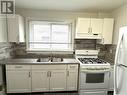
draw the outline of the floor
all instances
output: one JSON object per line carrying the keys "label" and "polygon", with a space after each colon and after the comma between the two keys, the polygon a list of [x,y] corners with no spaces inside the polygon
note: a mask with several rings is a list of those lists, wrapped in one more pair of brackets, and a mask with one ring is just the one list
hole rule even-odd
{"label": "floor", "polygon": [[58,92],[56,93],[35,93],[23,94],[7,94],[10,95],[78,95],[78,92]]}
{"label": "floor", "polygon": [[[56,93],[35,93],[23,94],[7,94],[10,95],[79,95],[78,92],[58,92]],[[108,95],[113,95],[113,92],[109,92]]]}

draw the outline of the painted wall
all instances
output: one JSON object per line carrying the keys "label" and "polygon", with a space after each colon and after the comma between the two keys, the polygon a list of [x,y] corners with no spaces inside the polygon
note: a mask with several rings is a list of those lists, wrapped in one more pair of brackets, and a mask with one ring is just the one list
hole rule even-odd
{"label": "painted wall", "polygon": [[25,17],[33,17],[37,18],[50,19],[72,19],[70,20],[74,19],[73,20],[77,18],[78,17],[101,17],[102,18],[107,17],[111,17],[111,14],[107,12],[67,12],[61,11],[63,12],[59,11],[53,11],[41,10],[27,9],[16,9],[16,13],[19,14],[20,14]]}
{"label": "painted wall", "polygon": [[121,7],[117,9],[112,12],[112,15],[115,19],[114,31],[113,38],[113,44],[117,44],[119,32],[119,28],[125,26],[127,26],[127,4],[123,6],[121,6]]}

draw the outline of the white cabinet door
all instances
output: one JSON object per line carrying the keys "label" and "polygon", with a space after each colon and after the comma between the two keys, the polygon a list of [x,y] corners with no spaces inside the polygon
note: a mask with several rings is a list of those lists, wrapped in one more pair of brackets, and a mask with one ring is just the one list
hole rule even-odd
{"label": "white cabinet door", "polygon": [[115,19],[109,18],[104,18],[103,30],[102,37],[103,35],[102,43],[105,44],[112,44],[113,28],[114,20]]}
{"label": "white cabinet door", "polygon": [[80,38],[84,38],[89,35],[90,35],[90,18],[78,18],[76,26],[76,33],[75,38],[79,39]]}
{"label": "white cabinet door", "polygon": [[49,75],[48,71],[44,70],[33,70],[32,73],[32,92],[38,92],[49,91]]}
{"label": "white cabinet door", "polygon": [[78,76],[78,69],[76,70],[68,70],[67,73],[67,89],[68,91],[77,90]]}
{"label": "white cabinet door", "polygon": [[83,38],[86,39],[84,38],[89,39],[101,39],[103,27],[103,19],[91,18],[78,18],[77,22],[76,31],[76,36],[77,40],[79,38]]}
{"label": "white cabinet door", "polygon": [[7,30],[6,27],[7,29],[6,22],[6,18],[2,17],[0,17],[0,42],[7,42]]}
{"label": "white cabinet door", "polygon": [[91,30],[92,34],[102,34],[103,26],[103,19],[98,19],[94,18],[96,19],[92,18],[91,21]]}
{"label": "white cabinet door", "polygon": [[50,79],[50,91],[66,91],[66,70],[51,70]]}
{"label": "white cabinet door", "polygon": [[77,25],[77,33],[86,33],[86,35],[89,31],[90,25],[90,18],[78,18]]}
{"label": "white cabinet door", "polygon": [[8,38],[9,42],[24,42],[25,41],[24,34],[24,21],[23,17],[19,15],[16,15],[12,18],[7,17],[9,18],[7,18],[8,30]]}
{"label": "white cabinet door", "polygon": [[18,93],[31,92],[31,76],[30,71],[24,70],[18,71],[20,70],[13,70],[11,71],[6,71],[7,86],[7,93]]}

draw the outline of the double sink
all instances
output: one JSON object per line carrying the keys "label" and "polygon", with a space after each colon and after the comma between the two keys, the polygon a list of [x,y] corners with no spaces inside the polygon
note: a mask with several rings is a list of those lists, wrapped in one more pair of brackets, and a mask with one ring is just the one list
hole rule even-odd
{"label": "double sink", "polygon": [[50,57],[46,58],[39,58],[38,57],[37,62],[63,62],[63,58],[57,58],[53,57]]}

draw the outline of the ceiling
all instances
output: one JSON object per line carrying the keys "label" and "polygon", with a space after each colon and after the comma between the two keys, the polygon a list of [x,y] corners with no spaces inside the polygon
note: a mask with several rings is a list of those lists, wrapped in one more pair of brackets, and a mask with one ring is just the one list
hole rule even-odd
{"label": "ceiling", "polygon": [[110,11],[115,9],[119,7],[127,2],[127,0],[15,0],[16,4],[16,8],[20,8],[33,9],[51,10],[66,11]]}

